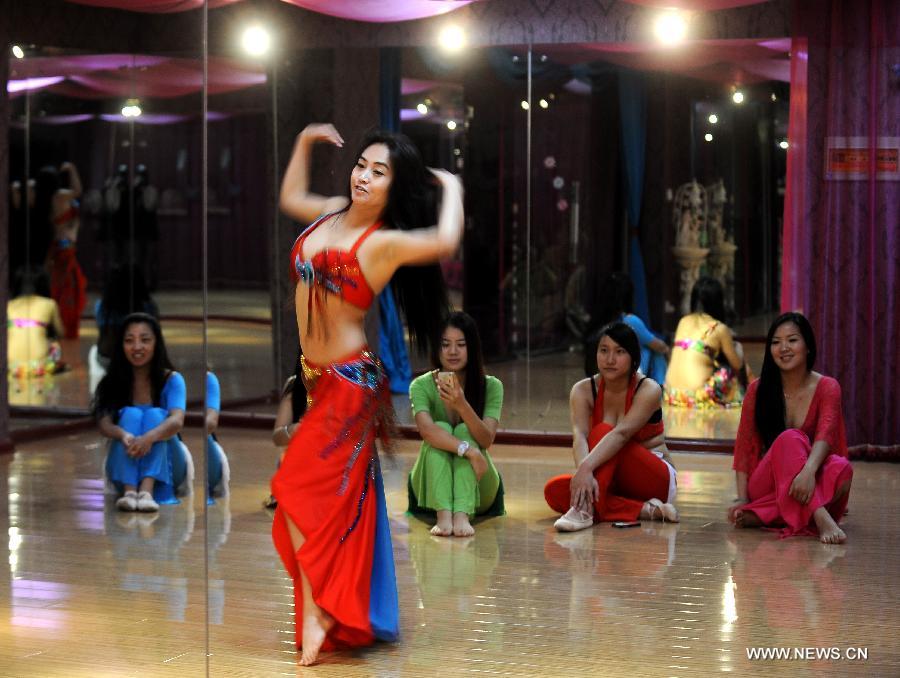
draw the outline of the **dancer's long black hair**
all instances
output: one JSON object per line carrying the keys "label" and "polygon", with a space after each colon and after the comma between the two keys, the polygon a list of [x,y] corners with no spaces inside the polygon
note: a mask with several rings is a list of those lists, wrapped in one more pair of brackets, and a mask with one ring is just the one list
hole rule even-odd
{"label": "dancer's long black hair", "polygon": [[298,422],[305,413],[307,408],[307,389],[303,377],[302,364],[301,360],[302,354],[302,347],[298,354],[294,372],[291,379],[287,382],[281,395],[282,399],[290,393],[291,397],[292,411],[292,422]]}
{"label": "dancer's long black hair", "polygon": [[479,418],[483,418],[486,395],[486,382],[481,341],[476,322],[470,315],[460,310],[449,314],[442,324],[440,331],[433,346],[431,358],[433,366],[437,369],[442,369],[440,358],[442,338],[445,331],[448,327],[453,327],[461,331],[465,338],[467,353],[467,362],[465,368],[465,384],[464,393],[466,399]]}
{"label": "dancer's long black hair", "polygon": [[[406,230],[432,226],[429,207],[430,191],[430,178],[418,150],[405,135],[381,130],[375,130],[366,134],[353,161],[354,165],[366,149],[373,144],[384,144],[388,149],[392,175],[387,202],[382,217],[385,227]],[[417,266],[402,266],[394,274],[389,286],[395,296],[405,318],[410,339],[420,352],[427,355],[434,350],[434,341],[439,347],[443,321],[450,309],[446,286],[440,267],[437,263]],[[349,197],[349,180],[347,186]]]}
{"label": "dancer's long black hair", "polygon": [[98,385],[93,402],[93,412],[96,419],[109,414],[115,419],[119,410],[123,407],[133,404],[134,369],[124,353],[124,336],[132,325],[144,323],[150,327],[155,337],[154,353],[150,365],[150,374],[152,401],[155,406],[160,406],[161,394],[170,373],[175,369],[168,356],[159,321],[151,315],[143,313],[133,313],[126,318],[118,335],[108,371]]}
{"label": "dancer's long black hair", "polygon": [[785,323],[792,322],[797,325],[808,349],[806,364],[807,370],[811,371],[814,365],[817,351],[815,337],[810,323],[801,313],[789,312],[777,317],[770,327],[766,339],[765,350],[761,372],[757,389],[754,416],[756,425],[767,451],[778,436],[786,429],[785,412],[785,402],[781,372],[771,354],[771,347],[774,335],[778,328]]}
{"label": "dancer's long black hair", "polygon": [[690,308],[692,312],[704,312],[721,322],[725,322],[724,293],[721,283],[715,278],[708,276],[701,276],[693,286],[690,299]]}
{"label": "dancer's long black hair", "polygon": [[598,309],[595,318],[594,326],[595,330],[613,322],[618,321],[623,314],[631,313],[633,306],[634,285],[629,275],[623,272],[614,272],[607,276],[601,285]]}

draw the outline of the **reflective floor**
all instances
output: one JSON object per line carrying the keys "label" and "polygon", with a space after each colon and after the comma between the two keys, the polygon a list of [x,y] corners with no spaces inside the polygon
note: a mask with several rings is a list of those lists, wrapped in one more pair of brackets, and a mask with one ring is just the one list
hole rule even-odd
{"label": "reflective floor", "polygon": [[[0,508],[0,523],[10,536],[0,591],[0,676],[202,676],[208,614],[211,676],[446,676],[470,674],[537,676],[705,676],[716,673],[771,676],[900,676],[900,598],[897,494],[900,487],[900,465],[856,463],[845,546],[826,546],[807,538],[781,540],[766,531],[735,532],[724,520],[724,508],[734,495],[729,457],[676,454],[682,523],[618,530],[602,524],[582,533],[559,535],[552,530],[553,517],[541,498],[545,479],[570,467],[570,451],[563,449],[498,447],[493,454],[507,490],[507,516],[476,523],[476,536],[466,539],[431,537],[428,524],[406,516],[405,478],[417,452],[414,443],[400,443],[398,454],[384,462],[400,597],[401,642],[323,656],[322,664],[310,669],[297,668],[293,640],[292,591],[269,539],[271,517],[261,506],[276,458],[266,431],[224,430],[219,437],[232,462],[231,498],[209,507],[205,526],[201,502],[163,507],[158,516],[118,514],[104,495],[100,474],[103,450],[95,433],[22,445],[16,454],[0,457],[6,500]],[[748,660],[748,648],[837,648],[838,660]],[[185,437],[195,454],[200,449],[196,430]],[[207,538],[209,588],[204,582],[204,554]],[[846,659],[867,652],[867,659]]]}

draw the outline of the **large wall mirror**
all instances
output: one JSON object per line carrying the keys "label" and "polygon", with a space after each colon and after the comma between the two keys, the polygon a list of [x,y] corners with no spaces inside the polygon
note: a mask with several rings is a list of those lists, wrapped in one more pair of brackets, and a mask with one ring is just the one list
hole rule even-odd
{"label": "large wall mirror", "polygon": [[[164,663],[194,676],[205,670],[203,627],[206,611],[204,446],[198,423],[205,375],[202,288],[203,118],[202,12],[194,11],[161,21],[158,17],[58,3],[43,17],[32,3],[14,3],[11,10],[9,80],[10,209],[9,232],[10,287],[8,321],[10,429],[23,436],[6,464],[10,550],[6,580],[12,612],[9,632],[22,651],[10,671],[24,675],[51,671],[38,665],[48,630],[53,630],[57,661],[95,663],[97,646],[128,646],[131,633],[155,639],[144,654],[125,652],[113,672],[150,671]],[[184,390],[164,365],[160,369],[167,379],[150,406],[129,393],[132,408],[145,416],[138,424],[125,409],[110,411],[111,422],[138,437],[160,422],[150,421],[155,406],[165,419],[175,410],[186,412],[185,425],[160,443],[169,481],[157,480],[150,494],[160,510],[150,511],[147,505],[119,506],[129,484],[113,470],[117,441],[103,435],[89,414],[99,380],[113,371],[121,355],[134,374],[163,350],[153,326],[157,322],[172,370],[183,376]],[[122,321],[131,312],[148,313],[157,321],[129,326],[153,337],[152,350],[122,340]],[[55,450],[40,441],[28,442],[32,428],[68,425]],[[84,615],[97,612],[86,644]],[[44,496],[46,512],[27,502],[32,496]]]}

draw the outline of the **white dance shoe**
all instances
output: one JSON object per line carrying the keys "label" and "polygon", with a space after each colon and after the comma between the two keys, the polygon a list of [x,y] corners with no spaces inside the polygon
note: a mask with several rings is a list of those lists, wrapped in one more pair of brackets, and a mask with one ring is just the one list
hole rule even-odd
{"label": "white dance shoe", "polygon": [[576,508],[572,507],[554,523],[555,530],[562,532],[573,532],[582,530],[593,526],[593,515]]}

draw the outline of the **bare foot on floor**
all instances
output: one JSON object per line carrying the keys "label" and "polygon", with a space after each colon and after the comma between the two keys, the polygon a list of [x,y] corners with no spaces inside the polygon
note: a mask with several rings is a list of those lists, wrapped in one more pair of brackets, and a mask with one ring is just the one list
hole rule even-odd
{"label": "bare foot on floor", "polygon": [[452,515],[451,511],[437,511],[437,524],[430,530],[431,534],[437,536],[452,536],[454,529]]}
{"label": "bare foot on floor", "polygon": [[750,511],[746,511],[738,509],[734,512],[735,520],[735,526],[739,528],[756,528],[762,526],[762,522],[754,512]]}
{"label": "bare foot on floor", "polygon": [[308,666],[315,663],[327,633],[334,623],[334,619],[330,615],[320,610],[304,616],[303,621],[301,657],[300,662],[301,666]]}
{"label": "bare foot on floor", "polygon": [[829,513],[823,506],[815,511],[813,516],[818,529],[820,541],[825,544],[841,544],[845,542],[847,537],[843,530],[837,525]]}
{"label": "bare foot on floor", "polygon": [[474,535],[475,531],[470,523],[468,515],[463,512],[458,512],[453,514],[452,523],[452,529],[454,536],[462,537],[466,537]]}

